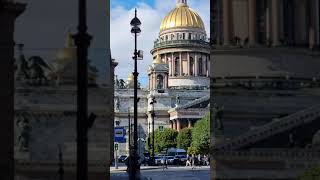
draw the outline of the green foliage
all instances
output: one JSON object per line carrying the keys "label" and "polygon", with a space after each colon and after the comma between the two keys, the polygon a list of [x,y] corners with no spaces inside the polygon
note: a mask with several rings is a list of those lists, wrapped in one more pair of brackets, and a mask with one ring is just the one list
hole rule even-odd
{"label": "green foliage", "polygon": [[[166,148],[177,147],[177,143],[176,140],[178,132],[175,130],[167,128],[165,128],[162,132],[157,129],[154,133],[155,135],[155,153],[159,153],[164,149]],[[150,146],[149,143],[149,138],[147,138],[146,148],[151,154],[152,142],[152,132],[150,135]]]}
{"label": "green foliage", "polygon": [[207,154],[209,153],[210,141],[210,114],[207,114],[205,117],[198,121],[196,123],[192,131],[192,141],[191,146],[197,149],[198,152],[202,154]]}
{"label": "green foliage", "polygon": [[177,138],[177,147],[183,149],[187,150],[190,146],[192,141],[192,130],[189,128],[185,128],[183,129],[178,133]]}
{"label": "green foliage", "polygon": [[320,166],[317,166],[307,171],[298,178],[298,180],[319,180],[320,178]]}
{"label": "green foliage", "polygon": [[197,148],[192,146],[190,147],[188,147],[187,152],[189,154],[198,154],[199,152]]}

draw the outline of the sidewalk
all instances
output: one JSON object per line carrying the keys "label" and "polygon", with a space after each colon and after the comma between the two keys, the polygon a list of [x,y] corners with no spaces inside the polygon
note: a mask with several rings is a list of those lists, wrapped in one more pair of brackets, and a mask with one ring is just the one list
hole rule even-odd
{"label": "sidewalk", "polygon": [[[125,172],[126,172],[127,167],[125,166],[119,166],[118,169],[115,169],[114,165],[113,167],[110,167],[110,173]],[[164,167],[160,166],[142,166],[141,165],[140,170],[148,170],[157,169],[161,169]]]}

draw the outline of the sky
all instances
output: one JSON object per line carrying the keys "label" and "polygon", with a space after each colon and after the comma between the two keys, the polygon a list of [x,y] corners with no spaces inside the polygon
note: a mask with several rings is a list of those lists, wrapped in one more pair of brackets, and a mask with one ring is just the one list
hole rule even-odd
{"label": "sky", "polygon": [[[171,10],[175,8],[176,0],[111,0],[111,25],[110,29],[111,45],[111,52],[112,56],[120,64],[116,68],[116,73],[118,77],[126,80],[128,76],[133,70],[133,60],[132,60],[134,45],[134,38],[130,31],[130,22],[134,15],[134,9],[137,8],[138,12],[138,17],[142,23],[141,28],[142,32],[138,37],[138,49],[143,50],[144,52],[144,59],[138,62],[139,81],[145,86],[147,85],[148,79],[147,73],[148,67],[152,62],[152,57],[150,52],[153,47],[153,42],[157,37],[159,33],[161,21]],[[198,13],[202,18],[206,27],[208,38],[210,33],[209,25],[210,21],[209,20],[210,11],[209,0],[188,0],[188,5]]]}
{"label": "sky", "polygon": [[[138,49],[144,50],[144,60],[139,62],[138,66],[139,76],[139,80],[143,86],[147,86],[147,70],[152,61],[150,51],[153,46],[153,41],[157,38],[161,21],[167,13],[175,7],[176,0],[110,0],[111,9],[110,10],[110,17],[107,17],[107,0],[88,1],[87,21],[88,23],[88,33],[93,36],[90,46],[89,57],[93,65],[97,67],[99,71],[99,82],[103,83],[104,77],[106,76],[107,62],[107,41],[109,34],[106,32],[108,27],[106,21],[110,18],[110,41],[112,57],[120,64],[116,68],[116,73],[119,78],[127,79],[128,75],[133,71],[133,60],[132,60],[134,45],[134,38],[130,31],[130,22],[134,15],[134,8],[138,8],[138,16],[142,23],[142,32],[138,39]],[[15,39],[16,43],[23,43],[25,46],[24,51],[27,57],[38,55],[42,57],[48,62],[52,62],[56,57],[58,50],[64,47],[67,32],[76,33],[78,21],[77,16],[77,8],[78,0],[19,0],[27,3],[26,11],[16,20],[15,35]],[[200,14],[206,26],[207,34],[209,34],[209,0],[188,0],[189,6]]]}

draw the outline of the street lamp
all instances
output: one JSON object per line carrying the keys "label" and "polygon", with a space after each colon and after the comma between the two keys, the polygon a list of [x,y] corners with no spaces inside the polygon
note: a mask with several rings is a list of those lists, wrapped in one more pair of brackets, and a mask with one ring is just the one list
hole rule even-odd
{"label": "street lamp", "polygon": [[134,79],[134,138],[133,143],[134,141],[134,147],[132,156],[131,165],[129,171],[129,179],[132,180],[136,180],[138,176],[139,166],[138,162],[137,145],[138,138],[137,125],[137,114],[138,116],[137,107],[138,102],[137,95],[137,91],[138,85],[137,78],[138,80],[137,64],[138,56],[139,54],[137,50],[137,35],[141,33],[141,29],[140,28],[141,22],[137,17],[137,11],[135,8],[135,17],[131,20],[130,25],[132,26],[131,33],[134,34],[135,41],[134,58],[133,56],[134,62],[134,73],[133,71]]}
{"label": "street lamp", "polygon": [[88,125],[88,73],[88,49],[90,45],[90,42],[92,38],[87,32],[87,21],[86,16],[87,12],[86,8],[87,6],[87,0],[78,0],[79,3],[78,8],[78,33],[73,36],[77,49],[77,60],[78,58],[77,65],[77,124],[76,122],[77,128],[77,180],[88,180],[88,149],[87,142],[88,144],[87,135],[89,126]]}
{"label": "street lamp", "polygon": [[150,103],[151,106],[152,104],[152,111],[151,115],[152,119],[152,156],[151,154],[152,158],[152,164],[154,164],[154,155],[155,157],[154,149],[155,151],[154,146],[155,148],[154,143],[154,119],[155,115],[154,110],[154,104],[157,103],[154,96],[153,98],[152,96],[152,99]]}

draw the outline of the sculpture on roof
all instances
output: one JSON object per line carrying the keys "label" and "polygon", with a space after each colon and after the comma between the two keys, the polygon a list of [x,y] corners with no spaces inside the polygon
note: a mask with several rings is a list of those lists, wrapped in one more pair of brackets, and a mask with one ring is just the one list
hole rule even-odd
{"label": "sculpture on roof", "polygon": [[48,82],[48,78],[46,77],[45,70],[51,70],[51,69],[45,61],[39,56],[33,56],[29,58],[29,62],[31,62],[31,66],[29,68],[31,71],[31,77],[36,85],[43,85],[43,84]]}

